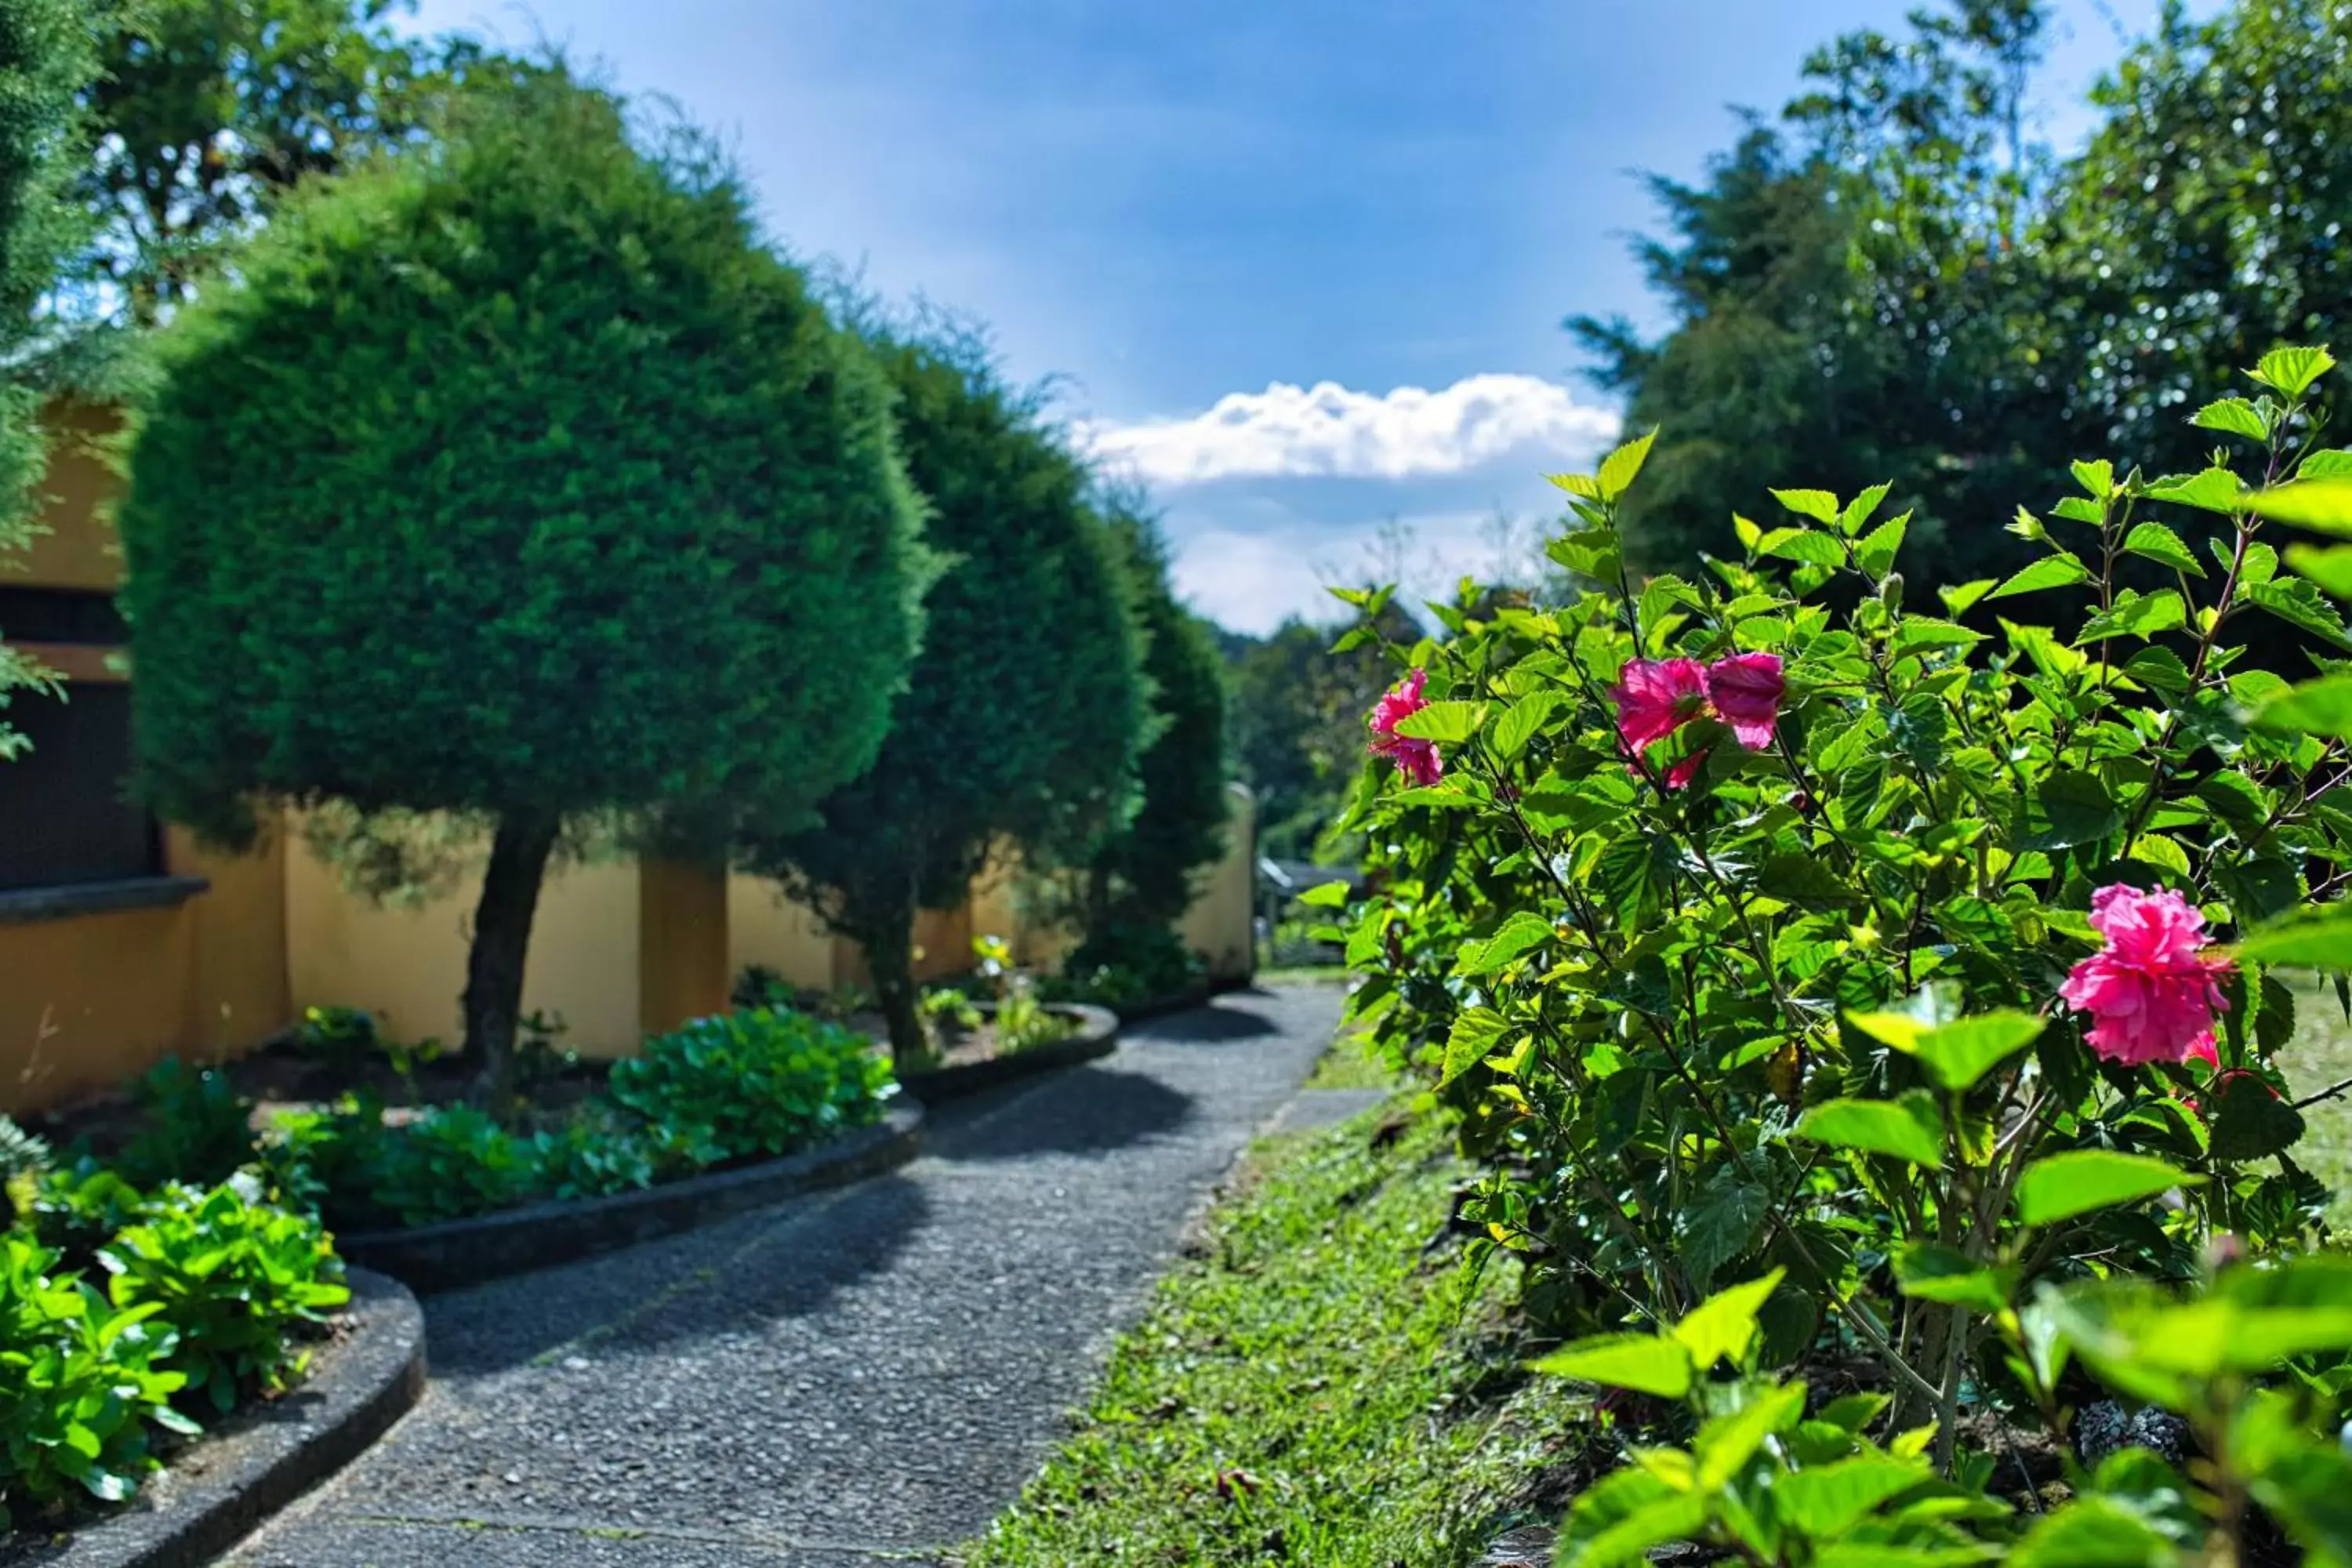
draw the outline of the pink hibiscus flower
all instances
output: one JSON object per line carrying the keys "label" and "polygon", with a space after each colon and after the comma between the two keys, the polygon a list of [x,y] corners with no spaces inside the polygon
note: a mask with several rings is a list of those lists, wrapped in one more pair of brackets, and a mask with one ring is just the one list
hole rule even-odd
{"label": "pink hibiscus flower", "polygon": [[1437,784],[1443,774],[1443,759],[1434,742],[1396,734],[1396,726],[1401,721],[1430,705],[1424,695],[1426,670],[1417,668],[1380,699],[1368,721],[1373,735],[1370,749],[1376,754],[1391,758],[1399,773],[1419,785]]}
{"label": "pink hibiscus flower", "polygon": [[2094,893],[2090,921],[2107,939],[2102,951],[2076,963],[2059,992],[2067,1005],[2094,1016],[2087,1041],[2100,1056],[2128,1066],[2184,1061],[2192,1056],[2217,1064],[2213,1015],[2229,1007],[2216,982],[2235,971],[2229,960],[2204,956],[2208,941],[2203,916],[2180,895],[2167,889],[2149,893],[2124,885],[2110,885]]}
{"label": "pink hibiscus flower", "polygon": [[1758,652],[1727,656],[1708,667],[1705,674],[1706,695],[1718,717],[1732,729],[1740,744],[1752,752],[1765,750],[1771,744],[1786,688],[1781,658],[1774,653]]}
{"label": "pink hibiscus flower", "polygon": [[1664,738],[1705,710],[1705,670],[1695,659],[1680,658],[1661,661],[1633,659],[1623,667],[1619,683],[1609,691],[1618,707],[1618,728],[1622,742],[1629,751],[1638,750]]}

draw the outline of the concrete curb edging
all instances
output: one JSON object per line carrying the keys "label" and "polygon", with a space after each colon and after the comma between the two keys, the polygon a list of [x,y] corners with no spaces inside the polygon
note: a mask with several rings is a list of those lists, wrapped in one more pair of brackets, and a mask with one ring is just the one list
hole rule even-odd
{"label": "concrete curb edging", "polygon": [[695,1227],[806,1192],[845,1184],[903,1165],[919,1152],[924,1108],[909,1096],[890,1103],[882,1121],[799,1153],[611,1196],[538,1204],[435,1225],[339,1237],[341,1255],[389,1274],[425,1292],[452,1289],[565,1262]]}
{"label": "concrete curb edging", "polygon": [[1087,1004],[1057,1003],[1049,1005],[1052,1010],[1078,1015],[1080,1031],[1066,1039],[1012,1055],[909,1075],[900,1080],[908,1092],[927,1102],[936,1102],[970,1096],[1006,1083],[1109,1055],[1117,1047],[1121,1019],[1109,1010]]}
{"label": "concrete curb edging", "polygon": [[350,1340],[320,1359],[313,1376],[281,1398],[242,1413],[180,1455],[177,1461],[151,1479],[137,1500],[121,1511],[54,1538],[26,1531],[0,1548],[0,1563],[21,1568],[197,1568],[215,1560],[259,1525],[368,1448],[418,1401],[425,1386],[425,1322],[415,1297],[398,1281],[357,1267],[347,1271],[354,1331]]}

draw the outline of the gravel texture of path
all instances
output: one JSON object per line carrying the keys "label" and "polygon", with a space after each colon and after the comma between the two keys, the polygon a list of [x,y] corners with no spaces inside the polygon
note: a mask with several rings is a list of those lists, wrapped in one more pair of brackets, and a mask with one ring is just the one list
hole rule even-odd
{"label": "gravel texture of path", "polygon": [[1255,1133],[1289,1105],[1335,1027],[1342,993],[1333,985],[1286,985],[1226,995],[1209,1006],[1136,1026],[1106,1059],[940,1110],[926,1126],[926,1153],[897,1173],[632,1249],[426,1300],[432,1388],[388,1438],[223,1559],[242,1568],[407,1568],[446,1564],[544,1568],[867,1568],[933,1562],[936,1550],[980,1532],[1036,1470],[1091,1385],[1112,1336],[1137,1318],[1191,1215]]}

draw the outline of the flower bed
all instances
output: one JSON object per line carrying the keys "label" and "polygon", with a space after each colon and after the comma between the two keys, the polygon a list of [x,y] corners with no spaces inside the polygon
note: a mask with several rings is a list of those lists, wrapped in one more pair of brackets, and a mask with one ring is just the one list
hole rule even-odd
{"label": "flower bed", "polygon": [[[1775,527],[1738,520],[1707,580],[1632,575],[1616,518],[1650,438],[1561,483],[1579,521],[1549,552],[1586,591],[1556,607],[1487,593],[1441,608],[1444,636],[1389,650],[1405,675],[1370,718],[1376,756],[1343,827],[1367,831],[1381,887],[1331,932],[1365,976],[1349,1010],[1463,1118],[1462,1146],[1486,1166],[1465,1215],[1527,1268],[1530,1323],[1574,1342],[1549,1368],[1588,1385],[1632,1464],[1571,1510],[1561,1562],[1622,1562],[1669,1542],[1767,1563],[1922,1561],[1921,1553],[2011,1553],[2012,1562],[2165,1561],[2206,1543],[2261,1562],[2277,1532],[2340,1557],[2352,1458],[2334,1439],[2352,1405],[2352,1273],[2323,1254],[2329,1194],[2296,1160],[2310,1105],[2344,1087],[2290,1083],[2276,1057],[2296,1031],[2296,994],[2273,964],[2352,971],[2352,919],[2330,904],[2352,877],[2352,823],[2333,795],[2352,773],[2352,678],[2328,668],[2301,685],[2251,660],[2239,628],[2268,616],[2331,658],[2352,648],[2330,595],[2352,595],[2352,550],[2274,545],[2272,518],[2352,534],[2352,452],[2321,448],[2311,388],[2333,363],[2322,350],[2279,350],[2197,423],[2252,445],[2252,483],[2226,466],[2157,479],[2102,460],[2074,465],[2076,492],[2011,524],[2037,554],[2022,570],[1914,603],[1896,567],[1909,518],[1881,516],[1887,492],[1780,491]],[[2116,1396],[2176,1412],[2193,1453],[2094,1460],[2077,1413]],[[1379,641],[1386,592],[1368,592],[1351,644]],[[2030,1448],[2074,1501],[2049,1507]]]}
{"label": "flower bed", "polygon": [[[55,1124],[60,1137],[81,1136],[100,1159],[134,1175],[166,1170],[215,1179],[252,1163],[290,1205],[315,1211],[338,1230],[359,1232],[435,1225],[536,1203],[614,1195],[798,1152],[878,1121],[898,1084],[870,1040],[845,1027],[783,1009],[751,1008],[702,1019],[647,1041],[641,1054],[604,1067],[542,1055],[518,1100],[493,1111],[463,1101],[472,1079],[331,1019],[313,1019],[312,1036],[221,1068],[199,1070],[169,1062],[141,1083],[129,1106],[100,1106]],[[356,1086],[324,1102],[252,1098],[296,1082],[314,1095],[340,1081]],[[387,1062],[397,1087],[383,1091]]]}
{"label": "flower bed", "polygon": [[0,1528],[47,1528],[132,1496],[166,1452],[255,1399],[276,1396],[300,1380],[349,1295],[339,1262],[319,1221],[267,1200],[261,1180],[247,1172],[210,1188],[171,1183],[145,1191],[90,1164],[54,1167],[36,1142],[12,1135],[7,1185],[9,1225],[0,1237]]}

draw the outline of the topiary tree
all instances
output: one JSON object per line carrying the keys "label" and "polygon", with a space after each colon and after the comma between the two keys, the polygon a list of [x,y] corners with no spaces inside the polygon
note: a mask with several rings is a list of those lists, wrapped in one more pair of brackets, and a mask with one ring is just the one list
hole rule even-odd
{"label": "topiary tree", "polygon": [[1179,602],[1170,583],[1167,543],[1144,494],[1116,488],[1105,495],[1100,510],[1125,558],[1144,645],[1143,670],[1150,693],[1149,736],[1135,766],[1139,799],[1132,816],[1100,837],[1084,861],[1080,918],[1086,939],[1068,961],[1071,970],[1100,964],[1139,965],[1171,953],[1181,958],[1171,928],[1190,907],[1197,871],[1222,854],[1230,808],[1225,741],[1226,702],[1223,660],[1208,627]]}
{"label": "topiary tree", "polygon": [[933,507],[929,536],[951,562],[928,599],[926,641],[875,767],[822,804],[820,824],[800,832],[767,830],[746,837],[745,863],[777,879],[865,952],[896,1056],[904,1064],[925,1047],[912,973],[912,924],[918,910],[959,904],[996,847],[1010,842],[1036,860],[1074,856],[1120,810],[1145,717],[1139,641],[1114,544],[1086,500],[1087,469],[1044,425],[1036,399],[1008,389],[973,337],[945,332],[898,337],[876,331],[875,348],[898,387],[899,434],[909,473]]}
{"label": "topiary tree", "polygon": [[142,414],[119,517],[128,561],[140,788],[162,813],[235,845],[255,835],[255,799],[479,813],[497,822],[475,919],[464,1001],[467,1048],[501,1075],[513,1037],[528,941],[545,864],[567,816],[616,811],[718,839],[748,805],[789,819],[872,762],[919,637],[919,508],[892,444],[887,382],[789,268],[758,245],[742,189],[690,135],[653,154],[632,144],[620,102],[555,75],[467,105],[441,139],[296,198],[238,260],[235,285],[207,289],[163,331],[163,380]]}

